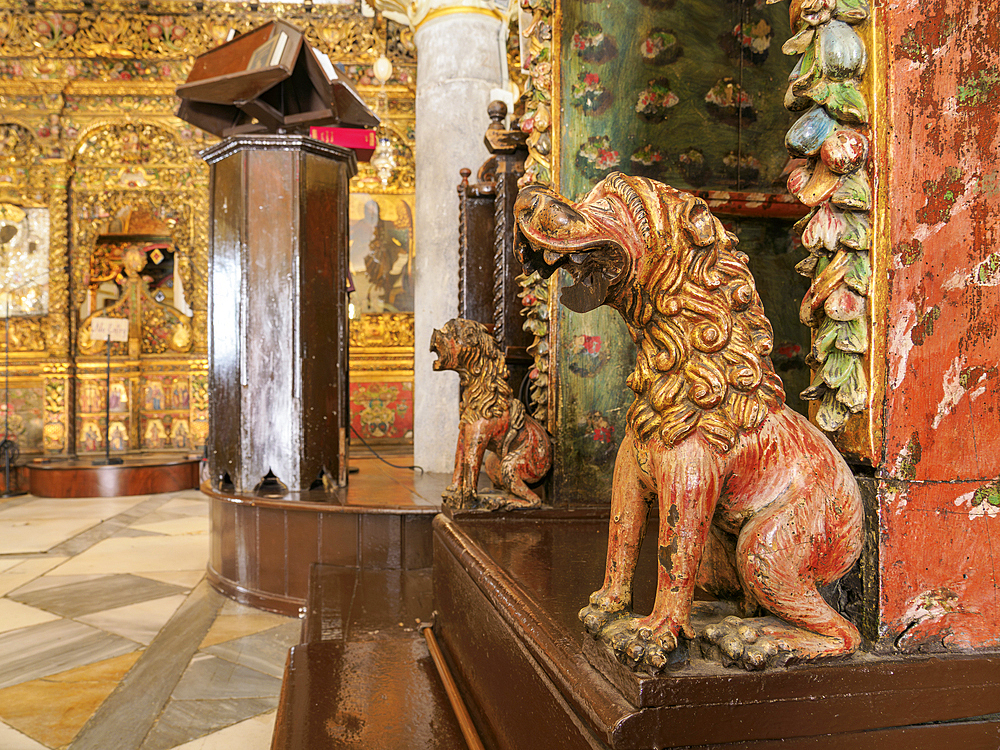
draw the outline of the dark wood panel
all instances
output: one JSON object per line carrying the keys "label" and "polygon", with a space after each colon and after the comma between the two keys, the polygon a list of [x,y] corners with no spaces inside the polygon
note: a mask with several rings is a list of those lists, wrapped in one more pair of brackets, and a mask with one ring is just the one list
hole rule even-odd
{"label": "dark wood panel", "polygon": [[[301,316],[299,359],[302,404],[310,410],[303,418],[301,473],[305,488],[325,470],[339,486],[347,483],[348,455],[347,431],[349,423],[347,298],[346,294],[348,229],[348,171],[345,165],[307,153],[302,161],[301,186],[301,224],[304,240],[300,263],[299,293],[300,305],[310,314]],[[344,196],[344,200],[331,200],[331,196]]]}
{"label": "dark wood panel", "polygon": [[492,327],[493,323],[494,239],[494,195],[473,195],[471,187],[460,187],[460,233],[459,276],[460,282],[459,317],[477,321]]}
{"label": "dark wood panel", "polygon": [[322,519],[313,518],[313,514],[300,512],[286,512],[284,516],[285,560],[285,592],[287,596],[297,599],[306,599],[308,592],[309,570],[313,564],[322,561],[320,545]]}
{"label": "dark wood panel", "polygon": [[362,515],[351,513],[326,513],[320,517],[320,550],[317,561],[334,565],[351,566],[356,565],[359,558],[359,521]]}
{"label": "dark wood panel", "polygon": [[[258,509],[253,506],[236,506],[234,510],[234,548],[228,551],[233,560],[234,575],[232,577],[241,587],[250,590],[260,590],[260,578],[259,574],[262,554],[266,554],[270,548],[260,546]],[[277,558],[265,557],[265,568],[283,564],[283,555]],[[268,590],[283,596],[283,588],[273,588]]]}
{"label": "dark wood panel", "polygon": [[30,493],[42,497],[114,497],[169,492],[197,488],[199,483],[199,459],[181,459],[160,463],[130,463],[107,466],[97,466],[80,462],[66,462],[47,464],[29,464],[27,468]]}
{"label": "dark wood panel", "polygon": [[302,445],[296,398],[298,394],[297,369],[294,362],[299,313],[294,277],[299,251],[298,161],[300,155],[294,151],[249,149],[245,152],[248,161],[247,230],[245,243],[246,305],[242,335],[245,346],[246,387],[242,389],[243,428],[241,441],[244,467],[238,491],[249,492],[270,470],[290,487],[299,488],[298,464]]}
{"label": "dark wood panel", "polygon": [[211,166],[214,211],[212,253],[210,393],[211,416],[219,425],[210,435],[211,484],[221,490],[221,476],[228,471],[235,492],[250,492],[270,470],[292,491],[307,490],[325,468],[334,485],[346,483],[348,415],[346,285],[348,179],[357,171],[352,151],[298,136],[245,136],[228,139],[204,152]]}
{"label": "dark wood panel", "polygon": [[[296,617],[308,594],[309,571],[313,564],[322,563],[349,568],[388,570],[426,568],[431,558],[431,512],[426,508],[408,510],[379,508],[368,509],[292,499],[262,499],[249,494],[220,493],[206,484],[201,489],[209,496],[211,524],[209,580],[216,589],[244,603]],[[403,556],[404,543],[409,552]]]}
{"label": "dark wood panel", "polygon": [[[288,568],[288,554],[289,542],[287,532],[287,523],[288,511],[280,509],[255,507],[255,515],[258,525],[257,549],[248,553],[256,553],[257,578],[254,588],[264,591],[272,591],[290,599],[288,580],[290,575],[296,575]],[[304,578],[308,572],[301,574]]]}
{"label": "dark wood panel", "polygon": [[[241,474],[240,349],[241,345],[240,322],[243,277],[241,243],[245,233],[245,203],[231,198],[245,189],[245,159],[236,155],[214,165],[211,171],[211,223],[208,284],[209,397],[209,435],[207,440],[210,480],[213,486],[220,487],[225,474],[235,483]],[[225,300],[226,304],[212,304],[210,300]]]}
{"label": "dark wood panel", "polygon": [[604,746],[572,712],[544,673],[520,644],[517,636],[489,607],[478,588],[450,550],[438,544],[436,535],[434,551],[434,603],[439,616],[436,631],[450,657],[450,670],[462,689],[465,701],[476,722],[480,735],[489,746],[503,750],[523,750],[527,748],[578,750]]}
{"label": "dark wood panel", "polygon": [[[518,697],[497,692],[496,681],[517,686],[533,701],[546,701],[545,694],[535,683],[541,678],[556,695],[549,704],[562,703],[569,719],[582,722],[612,748],[679,747],[777,747],[780,740],[793,747],[943,747],[935,742],[957,742],[956,747],[990,747],[997,730],[992,716],[1000,712],[1000,656],[993,654],[957,654],[916,657],[864,654],[834,662],[752,673],[705,662],[656,678],[633,674],[608,655],[606,649],[584,634],[576,612],[600,579],[590,560],[600,567],[606,544],[606,524],[596,529],[594,519],[547,518],[510,515],[487,522],[470,516],[449,520],[439,515],[435,522],[435,605],[439,615],[437,624],[465,682],[498,736],[517,731]],[[655,559],[640,560],[640,578],[654,578]],[[548,736],[538,735],[537,742],[522,747],[548,747]],[[505,650],[523,655],[496,657],[503,641]],[[917,726],[942,721],[943,730]]]}

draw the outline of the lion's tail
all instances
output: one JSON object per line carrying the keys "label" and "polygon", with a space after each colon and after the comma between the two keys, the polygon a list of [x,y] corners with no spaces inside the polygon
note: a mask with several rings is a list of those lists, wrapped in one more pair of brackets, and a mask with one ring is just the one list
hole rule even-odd
{"label": "lion's tail", "polygon": [[526,418],[526,411],[522,402],[517,398],[511,398],[508,428],[504,437],[500,456],[502,460],[508,453],[512,443],[524,426]]}

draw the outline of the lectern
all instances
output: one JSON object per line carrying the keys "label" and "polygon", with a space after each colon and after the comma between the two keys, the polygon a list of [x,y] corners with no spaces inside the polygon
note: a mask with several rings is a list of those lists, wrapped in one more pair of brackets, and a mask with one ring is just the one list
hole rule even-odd
{"label": "lectern", "polygon": [[211,167],[211,201],[209,281],[210,398],[209,465],[212,490],[278,496],[287,491],[346,485],[349,416],[347,369],[348,343],[346,292],[348,225],[348,182],[358,169],[353,151],[298,135],[249,135],[229,138],[201,153]]}

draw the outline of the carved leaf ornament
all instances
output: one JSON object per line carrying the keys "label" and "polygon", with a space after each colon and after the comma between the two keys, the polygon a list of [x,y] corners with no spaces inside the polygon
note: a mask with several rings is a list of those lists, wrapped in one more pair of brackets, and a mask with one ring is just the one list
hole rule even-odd
{"label": "carved leaf ornament", "polygon": [[[518,188],[530,184],[550,185],[552,180],[551,167],[552,27],[551,23],[552,0],[519,0],[522,9],[532,14],[532,21],[523,33],[529,41],[529,57],[523,64],[530,72],[523,97],[524,111],[517,124],[528,135],[527,144],[529,153],[525,163],[525,173],[518,181]],[[519,295],[524,307],[522,313],[526,318],[523,328],[535,338],[527,351],[533,357],[534,365],[529,373],[531,408],[532,416],[542,424],[547,422],[549,382],[548,377],[549,346],[548,281],[535,273],[521,275],[516,279],[521,288]]]}
{"label": "carved leaf ornament", "polygon": [[868,349],[867,299],[869,294],[872,190],[867,166],[870,149],[867,134],[870,112],[859,86],[868,64],[866,46],[853,27],[868,19],[871,9],[865,0],[791,0],[790,22],[795,34],[782,47],[784,54],[801,56],[790,75],[784,102],[787,109],[803,113],[786,134],[785,144],[791,156],[805,160],[788,178],[789,192],[812,210],[795,225],[809,254],[795,269],[813,280],[800,308],[800,320],[814,331],[809,365],[815,370],[812,384],[801,394],[804,399],[820,401],[816,422],[828,433],[841,430],[851,415],[865,409],[868,393],[864,362]]}

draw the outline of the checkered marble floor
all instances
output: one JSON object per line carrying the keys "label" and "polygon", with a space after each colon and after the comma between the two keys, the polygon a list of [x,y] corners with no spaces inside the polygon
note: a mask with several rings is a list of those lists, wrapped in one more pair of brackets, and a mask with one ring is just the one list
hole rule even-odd
{"label": "checkered marble floor", "polygon": [[209,547],[207,498],[196,490],[122,498],[52,499],[23,496],[0,501],[0,746],[4,750],[72,749],[117,750],[267,750],[270,742],[287,649],[299,640],[300,621],[239,605],[213,591],[204,579]]}

